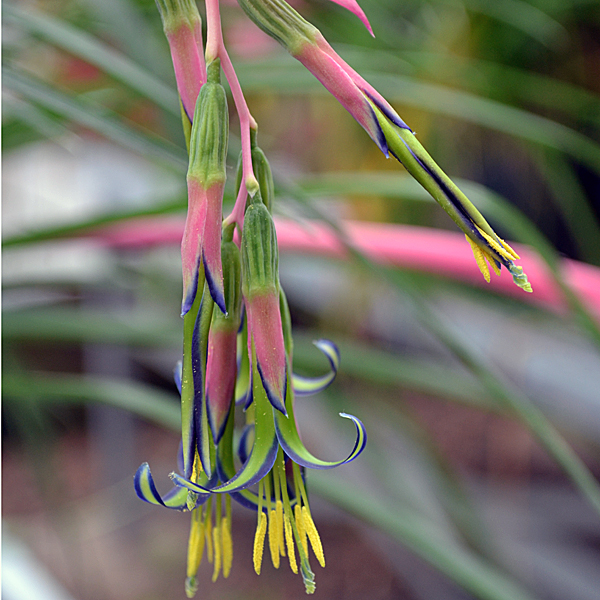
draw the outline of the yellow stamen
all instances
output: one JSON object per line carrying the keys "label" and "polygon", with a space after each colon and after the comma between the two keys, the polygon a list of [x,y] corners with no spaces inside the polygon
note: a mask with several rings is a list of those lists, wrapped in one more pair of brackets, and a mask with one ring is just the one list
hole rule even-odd
{"label": "yellow stamen", "polygon": [[214,566],[212,578],[213,583],[217,580],[221,567],[221,527],[218,523],[215,528],[214,527],[212,533],[214,548]]}
{"label": "yellow stamen", "polygon": [[284,534],[283,511],[283,505],[282,501],[278,499],[276,503],[276,518],[278,537],[278,544],[281,556],[284,557],[286,554],[284,540]]}
{"label": "yellow stamen", "polygon": [[254,569],[258,576],[260,575],[264,548],[264,543],[267,527],[267,518],[263,511],[260,514],[259,520],[255,534],[253,552],[253,557]]}
{"label": "yellow stamen", "polygon": [[500,276],[501,272],[500,268],[497,264],[495,260],[491,256],[486,254],[485,257],[490,266],[494,272],[497,276]]}
{"label": "yellow stamen", "polygon": [[268,531],[269,545],[273,565],[277,570],[280,565],[279,540],[279,533],[277,527],[278,523],[277,522],[276,510],[271,509],[269,515]]}
{"label": "yellow stamen", "polygon": [[299,538],[306,555],[308,551],[307,533],[304,525],[301,508],[299,504],[295,504],[294,511],[296,525],[298,532],[298,536]]}
{"label": "yellow stamen", "polygon": [[212,498],[209,498],[207,503],[206,508],[204,523],[205,538],[206,542],[207,556],[208,561],[211,563],[213,562],[213,535],[211,502]]}
{"label": "yellow stamen", "polygon": [[479,268],[487,283],[489,283],[491,278],[488,267],[486,263],[483,250],[472,240],[467,236],[465,236],[471,247],[474,257]]}
{"label": "yellow stamen", "polygon": [[289,517],[286,512],[283,516],[284,520],[285,534],[285,541],[287,546],[287,550],[288,558],[291,569],[294,574],[298,574],[298,569],[295,554],[293,539],[293,535],[291,522]]}
{"label": "yellow stamen", "polygon": [[505,242],[499,238],[495,239],[489,235],[480,228],[476,226],[479,232],[489,244],[491,248],[495,250],[499,254],[503,257],[510,260],[516,260],[521,259],[512,248]]}
{"label": "yellow stamen", "polygon": [[187,567],[187,577],[194,577],[196,574],[202,559],[204,548],[204,523],[202,517],[202,509],[195,509],[192,514],[190,533],[188,546]]}
{"label": "yellow stamen", "polygon": [[221,527],[221,533],[222,537],[221,541],[222,547],[222,569],[224,578],[228,578],[231,570],[233,550],[232,546],[231,527],[229,517],[224,517]]}
{"label": "yellow stamen", "polygon": [[202,559],[204,548],[204,524],[202,516],[202,509],[195,509],[192,513],[191,525],[188,546],[186,577],[185,586],[186,596],[191,599],[195,594],[198,588],[196,574]]}
{"label": "yellow stamen", "polygon": [[311,544],[314,553],[321,567],[325,567],[325,559],[321,540],[313,520],[307,506],[302,506],[302,518],[304,527]]}

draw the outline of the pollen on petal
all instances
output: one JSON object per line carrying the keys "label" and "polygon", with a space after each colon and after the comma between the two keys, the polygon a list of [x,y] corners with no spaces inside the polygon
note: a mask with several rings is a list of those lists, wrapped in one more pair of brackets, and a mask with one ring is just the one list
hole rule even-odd
{"label": "pollen on petal", "polygon": [[254,569],[257,575],[260,575],[262,563],[265,537],[267,529],[267,518],[264,512],[261,512],[258,525],[255,534],[253,552],[253,559]]}
{"label": "pollen on petal", "polygon": [[302,518],[305,530],[311,544],[314,553],[321,567],[325,567],[325,558],[321,540],[313,520],[307,506],[302,506]]}

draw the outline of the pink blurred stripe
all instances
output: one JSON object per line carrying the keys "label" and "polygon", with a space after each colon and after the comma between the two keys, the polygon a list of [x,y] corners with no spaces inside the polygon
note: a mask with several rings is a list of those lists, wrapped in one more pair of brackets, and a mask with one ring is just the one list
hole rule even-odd
{"label": "pink blurred stripe", "polygon": [[[346,221],[345,230],[349,241],[372,260],[381,264],[403,267],[440,275],[490,289],[502,294],[538,304],[564,313],[568,309],[562,293],[542,259],[533,251],[524,246],[510,243],[522,259],[519,263],[523,265],[533,286],[534,294],[526,294],[513,283],[509,274],[504,269],[500,277],[493,275],[491,283],[487,285],[477,268],[470,249],[461,233],[413,226],[351,221]],[[180,243],[183,231],[184,218],[159,216],[134,219],[125,222],[96,229],[88,234],[105,245],[115,248],[130,249],[158,245]],[[325,224],[318,222],[298,222],[279,218],[275,220],[280,250],[284,252],[297,252],[343,258],[347,253],[333,231]],[[600,323],[600,268],[569,259],[562,259],[562,273],[566,282]]]}

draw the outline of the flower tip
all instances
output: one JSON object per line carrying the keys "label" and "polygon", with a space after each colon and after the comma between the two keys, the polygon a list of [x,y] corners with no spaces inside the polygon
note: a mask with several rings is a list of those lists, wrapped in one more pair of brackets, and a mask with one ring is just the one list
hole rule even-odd
{"label": "flower tip", "polygon": [[375,37],[371,26],[364,12],[355,0],[331,0],[341,6],[345,8],[357,16],[368,30],[372,37]]}
{"label": "flower tip", "polygon": [[185,591],[187,598],[193,598],[198,590],[198,582],[196,577],[192,576],[193,577],[187,577],[185,581]]}

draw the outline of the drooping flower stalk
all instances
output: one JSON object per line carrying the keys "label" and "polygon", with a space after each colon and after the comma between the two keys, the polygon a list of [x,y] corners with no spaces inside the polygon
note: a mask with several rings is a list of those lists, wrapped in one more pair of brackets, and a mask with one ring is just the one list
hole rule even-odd
{"label": "drooping flower stalk", "polygon": [[[207,28],[206,54],[203,58],[200,18],[192,0],[158,0],[171,51],[184,115],[183,123],[189,152],[188,185],[188,211],[182,243],[184,357],[175,378],[181,397],[182,433],[180,471],[170,475],[176,487],[163,496],[158,492],[147,462],[140,466],[134,479],[137,496],[149,503],[192,513],[185,586],[189,598],[198,590],[197,572],[204,554],[213,565],[213,581],[230,573],[233,553],[231,499],[258,512],[252,559],[255,571],[260,574],[266,543],[275,569],[286,556],[291,570],[302,575],[307,594],[315,592],[315,578],[310,563],[311,551],[321,566],[325,565],[324,549],[310,511],[305,482],[305,468],[330,469],[354,460],[366,446],[366,431],[360,420],[343,412],[339,415],[352,421],[356,431],[355,445],[344,460],[330,462],[315,457],[302,443],[295,419],[295,396],[318,392],[332,383],[339,366],[340,355],[334,343],[322,339],[315,343],[328,359],[331,371],[315,379],[294,375],[290,310],[279,280],[278,242],[271,213],[274,197],[273,178],[267,158],[257,144],[256,127],[223,41],[218,0],[205,0]],[[531,289],[525,276],[512,260],[518,257],[494,232],[470,202],[432,160],[388,102],[337,55],[318,31],[283,0],[238,0],[250,17],[310,70],[364,128],[386,156],[394,155],[443,207],[466,234],[482,272],[488,276],[486,259],[495,270],[504,265],[523,289]],[[221,68],[227,78],[240,122],[242,148],[237,177],[237,196],[232,213],[223,221],[222,209],[229,127],[226,93],[220,82]],[[371,28],[356,0],[332,0],[354,12],[371,32]],[[241,435],[233,435],[241,420]]]}
{"label": "drooping flower stalk", "polygon": [[506,242],[497,236],[482,215],[433,160],[418,141],[414,133],[381,95],[339,57],[316,28],[304,19],[283,0],[238,0],[239,4],[252,20],[264,31],[278,41],[316,77],[364,128],[387,158],[391,153],[442,207],[465,234],[473,250],[476,261],[486,280],[490,277],[486,261],[497,274],[503,265],[512,274],[514,283],[529,293],[532,289],[522,268],[513,262],[519,258]]}
{"label": "drooping flower stalk", "polygon": [[245,204],[247,195],[253,196],[258,186],[252,167],[250,129],[256,130],[257,125],[249,110],[236,74],[223,41],[219,4],[218,0],[206,0],[207,22],[207,38],[206,59],[210,62],[218,57],[221,61],[224,73],[230,86],[240,124],[243,164],[243,176],[232,214],[226,219],[226,224],[235,223],[240,227],[242,227]]}

